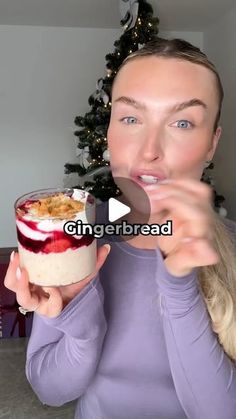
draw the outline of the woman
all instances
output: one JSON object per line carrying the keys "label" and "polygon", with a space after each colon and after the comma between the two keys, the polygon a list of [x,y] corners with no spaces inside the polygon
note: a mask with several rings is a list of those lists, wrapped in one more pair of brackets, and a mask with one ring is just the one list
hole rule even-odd
{"label": "woman", "polygon": [[[122,176],[138,182],[148,195],[152,207],[149,222],[162,223],[170,218],[173,223],[173,236],[138,236],[129,241],[113,242],[107,261],[110,245],[100,246],[96,271],[82,282],[58,289],[28,286],[27,272],[20,270],[18,254],[12,256],[4,284],[16,293],[19,304],[35,312],[32,332],[27,351],[26,376],[42,403],[58,406],[79,397],[75,418],[84,419],[231,419],[236,418],[236,377],[235,370],[236,348],[236,318],[235,250],[233,242],[236,236],[235,223],[225,220],[226,227],[212,208],[212,196],[209,186],[200,181],[205,162],[211,160],[215,152],[221,133],[219,125],[223,91],[216,69],[199,49],[182,40],[156,39],[129,56],[122,65],[113,84],[111,117],[108,133],[108,138],[113,176]],[[150,185],[145,182],[150,179],[155,183],[155,178],[163,180]]]}

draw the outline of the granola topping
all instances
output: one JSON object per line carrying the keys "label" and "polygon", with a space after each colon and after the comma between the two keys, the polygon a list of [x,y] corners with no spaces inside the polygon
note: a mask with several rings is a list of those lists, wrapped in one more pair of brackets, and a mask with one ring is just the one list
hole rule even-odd
{"label": "granola topping", "polygon": [[60,193],[44,198],[42,198],[35,202],[31,203],[28,209],[28,213],[38,218],[48,218],[67,219],[73,219],[77,213],[84,210],[85,204],[82,202],[74,199],[62,193]]}

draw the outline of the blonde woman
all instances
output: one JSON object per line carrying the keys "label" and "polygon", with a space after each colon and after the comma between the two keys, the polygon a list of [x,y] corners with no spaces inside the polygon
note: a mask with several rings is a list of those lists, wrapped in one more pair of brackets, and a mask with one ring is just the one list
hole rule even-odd
{"label": "blonde woman", "polygon": [[[108,139],[113,175],[129,178],[138,183],[148,195],[151,205],[150,223],[162,223],[168,219],[173,221],[173,236],[137,236],[128,241],[113,242],[107,259],[109,246],[100,246],[96,272],[80,283],[58,289],[48,288],[49,299],[41,289],[29,286],[27,272],[19,268],[18,254],[12,256],[5,282],[6,286],[16,292],[18,302],[27,309],[35,311],[33,327],[27,353],[26,376],[42,403],[59,406],[73,399],[79,399],[74,418],[84,419],[236,419],[236,278],[234,241],[236,237],[235,223],[221,218],[213,211],[211,187],[200,181],[205,163],[213,158],[221,133],[219,123],[223,94],[220,78],[214,66],[199,49],[185,41],[157,39],[131,55],[124,61],[114,81],[112,95],[112,108]],[[151,185],[146,182],[149,178],[155,183]]]}

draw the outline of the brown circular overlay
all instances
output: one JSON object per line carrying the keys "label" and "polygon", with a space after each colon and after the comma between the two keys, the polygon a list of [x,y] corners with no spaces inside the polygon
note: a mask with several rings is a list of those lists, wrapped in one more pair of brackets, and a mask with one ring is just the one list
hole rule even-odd
{"label": "brown circular overlay", "polygon": [[[97,202],[96,209],[97,209],[95,229],[99,234],[104,228],[104,237],[106,241],[127,241],[140,234],[140,225],[147,225],[150,217],[150,203],[149,198],[144,189],[138,184],[130,178],[118,177],[114,177],[114,180],[119,189],[122,193],[119,197],[111,198],[106,202]],[[129,211],[125,216],[122,211],[126,212],[126,206]],[[147,235],[147,227],[146,231],[145,235]]]}

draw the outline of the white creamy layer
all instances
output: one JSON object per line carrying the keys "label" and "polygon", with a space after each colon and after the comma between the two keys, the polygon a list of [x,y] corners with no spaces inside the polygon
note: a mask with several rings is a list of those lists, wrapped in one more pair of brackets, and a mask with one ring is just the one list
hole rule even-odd
{"label": "white creamy layer", "polygon": [[57,286],[68,285],[82,280],[93,272],[95,268],[97,258],[96,239],[88,246],[83,246],[76,250],[68,249],[64,252],[58,253],[51,253],[47,254],[31,252],[25,249],[19,244],[20,266],[26,268],[29,274],[30,282],[42,286]]}
{"label": "white creamy layer", "polygon": [[[63,231],[63,226],[67,220],[56,220],[56,218],[52,219],[46,219],[38,218],[30,214],[25,214],[23,218],[26,220],[36,222],[37,224],[37,228],[41,231],[36,231],[32,229],[23,222],[17,219],[16,223],[19,230],[25,237],[35,240],[39,240],[44,241],[51,235],[50,233],[54,231]],[[94,224],[95,220],[95,198],[94,200],[94,204],[86,203],[87,199],[90,194],[86,191],[80,190],[75,190],[72,196],[74,199],[84,203],[86,208],[86,212],[85,210],[78,212],[78,215],[72,220],[75,221],[80,220],[84,223]],[[83,236],[74,236],[79,239]]]}

